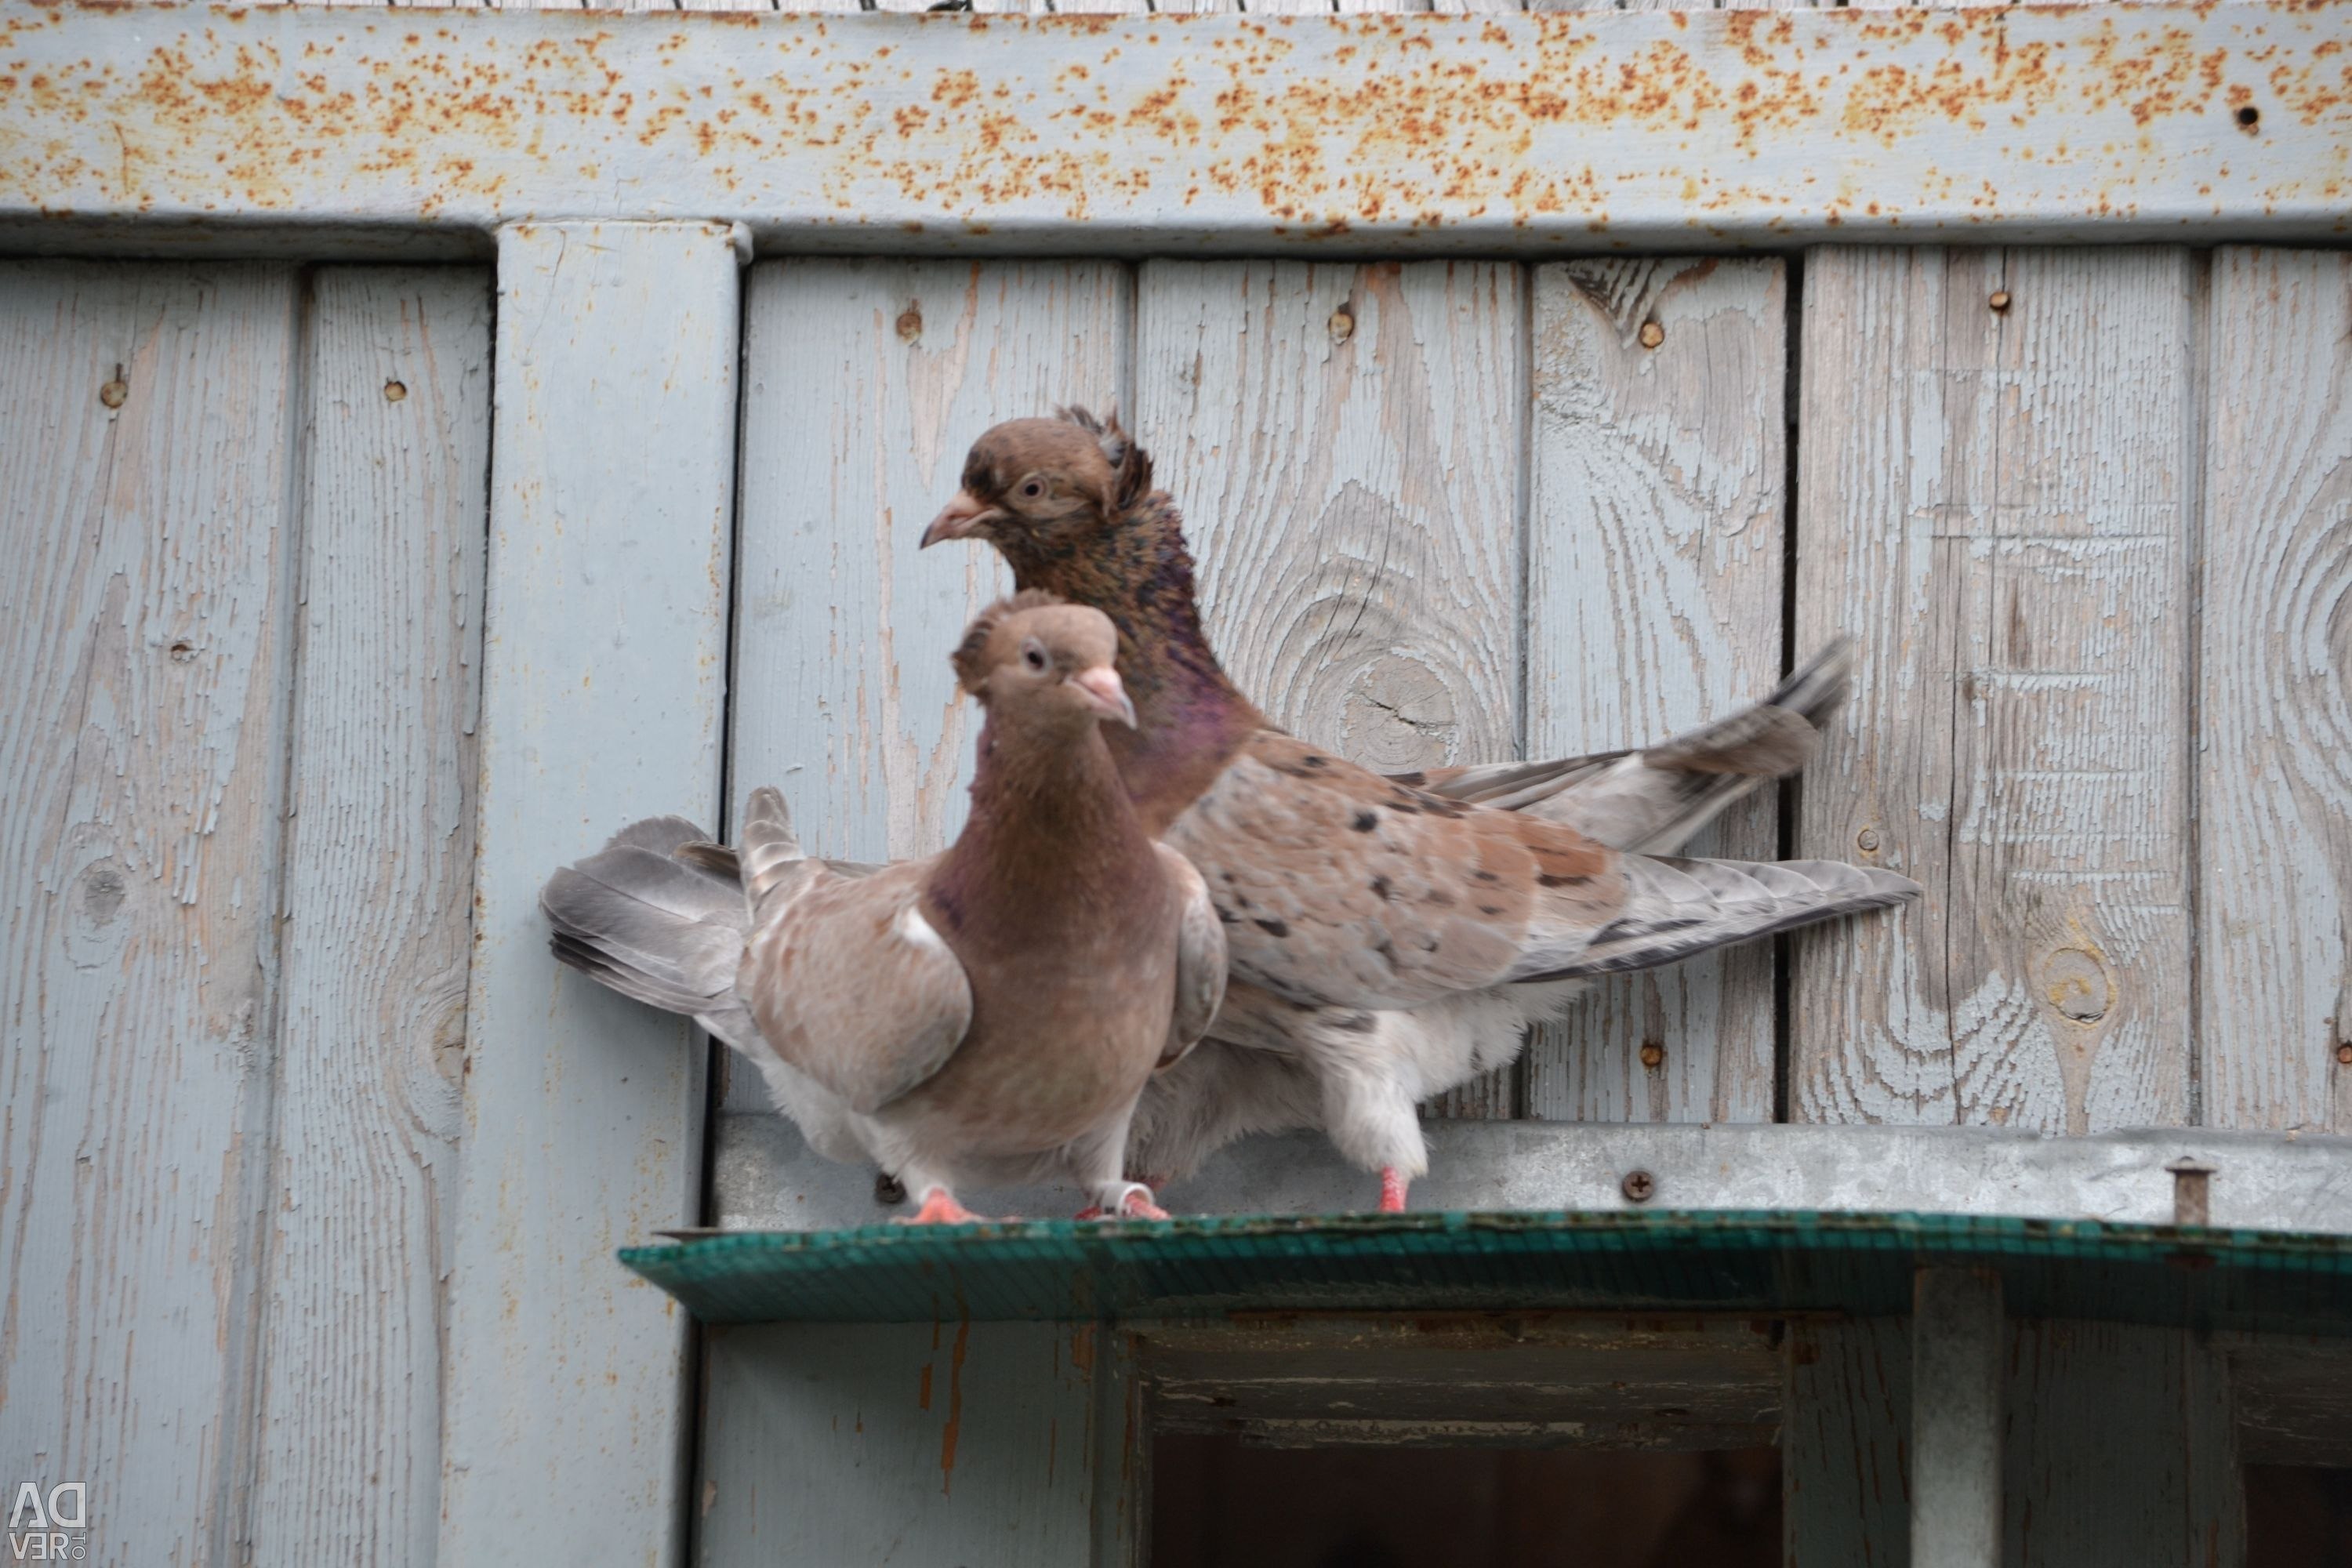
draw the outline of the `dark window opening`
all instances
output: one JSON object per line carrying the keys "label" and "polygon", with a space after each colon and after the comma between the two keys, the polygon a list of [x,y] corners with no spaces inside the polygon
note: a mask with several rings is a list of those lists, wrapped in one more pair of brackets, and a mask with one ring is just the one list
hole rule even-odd
{"label": "dark window opening", "polygon": [[1780,1455],[1772,1447],[1700,1452],[1572,1448],[1265,1447],[1244,1445],[1237,1436],[1169,1436],[1156,1439],[1151,1477],[1151,1568],[1778,1568],[1781,1552]]}

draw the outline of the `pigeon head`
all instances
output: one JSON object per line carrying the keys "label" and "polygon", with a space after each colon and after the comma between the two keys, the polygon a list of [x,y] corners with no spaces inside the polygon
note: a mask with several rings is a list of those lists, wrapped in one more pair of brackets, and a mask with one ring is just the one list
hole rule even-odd
{"label": "pigeon head", "polygon": [[992,716],[1082,728],[1106,719],[1134,728],[1137,714],[1113,666],[1118,641],[1112,622],[1100,612],[1031,590],[990,605],[971,623],[952,658],[961,686],[988,706]]}
{"label": "pigeon head", "polygon": [[980,538],[993,543],[1015,564],[1068,555],[1150,491],[1151,460],[1120,426],[1115,414],[1105,423],[1081,408],[1070,408],[1053,418],[1018,419],[999,424],[982,434],[969,453],[958,493],[929,525],[921,542],[924,547],[950,538]]}

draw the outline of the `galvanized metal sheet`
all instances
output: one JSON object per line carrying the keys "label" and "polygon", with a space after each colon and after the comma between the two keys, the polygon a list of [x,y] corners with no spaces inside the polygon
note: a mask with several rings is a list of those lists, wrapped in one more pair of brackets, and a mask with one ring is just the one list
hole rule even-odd
{"label": "galvanized metal sheet", "polygon": [[[2175,1214],[2172,1162],[2187,1156],[2210,1166],[2210,1218],[2222,1226],[2352,1235],[2352,1139],[2173,1128],[2079,1137],[1971,1127],[1545,1123],[1436,1121],[1424,1124],[1433,1166],[1412,1190],[1417,1206],[1443,1210],[1643,1210],[1649,1208],[1929,1211],[2062,1220],[2164,1223]],[[825,1229],[866,1225],[889,1212],[876,1203],[870,1171],[823,1160],[779,1116],[734,1112],[712,1175],[718,1225],[731,1229]],[[1378,1184],[1344,1163],[1318,1133],[1249,1139],[1219,1154],[1196,1176],[1161,1193],[1171,1210],[1192,1215],[1328,1215],[1370,1207]],[[1039,1215],[1073,1212],[1082,1201],[1076,1194],[1049,1190],[960,1194],[982,1214]]]}
{"label": "galvanized metal sheet", "polygon": [[0,4],[0,237],[19,247],[331,244],[341,249],[412,250],[420,237],[461,247],[509,218],[740,218],[767,248],[1090,250],[1188,254],[1287,247],[1502,252],[1788,245],[1822,237],[2017,239],[2336,236],[2352,220],[2352,0],[2251,5],[1317,16],[967,16],[371,10]]}

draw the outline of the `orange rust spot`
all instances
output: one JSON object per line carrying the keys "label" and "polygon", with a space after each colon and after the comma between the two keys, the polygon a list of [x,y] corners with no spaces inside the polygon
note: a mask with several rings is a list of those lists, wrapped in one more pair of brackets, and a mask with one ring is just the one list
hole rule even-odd
{"label": "orange rust spot", "polygon": [[961,1315],[950,1358],[949,1411],[943,1426],[940,1466],[943,1476],[942,1493],[946,1495],[951,1492],[952,1476],[960,1434],[961,1396],[961,1374],[967,1352],[971,1328],[969,1315]]}

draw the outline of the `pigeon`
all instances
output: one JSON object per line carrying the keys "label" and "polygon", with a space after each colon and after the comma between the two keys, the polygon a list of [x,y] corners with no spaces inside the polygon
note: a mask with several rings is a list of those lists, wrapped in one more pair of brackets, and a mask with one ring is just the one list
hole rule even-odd
{"label": "pigeon", "polygon": [[1101,613],[1031,591],[990,606],[972,623],[953,659],[961,685],[986,707],[967,826],[943,853],[881,867],[837,866],[803,855],[779,793],[764,787],[751,795],[740,852],[709,843],[691,823],[671,816],[633,825],[600,853],[556,873],[541,893],[557,958],[626,995],[693,1018],[758,1066],[776,1103],[826,1157],[877,1163],[919,1203],[909,1223],[969,1222],[956,1189],[1069,1178],[1093,1200],[1078,1217],[1165,1217],[1148,1188],[1123,1176],[1130,1117],[1150,1076],[1184,1056],[1218,1009],[1226,981],[1226,943],[1200,875],[1180,853],[1155,843],[1122,786],[1102,731],[1138,721],[1113,664],[1116,631]]}
{"label": "pigeon", "polygon": [[[1755,864],[1661,855],[1759,780],[1803,764],[1819,715],[1843,682],[1835,649],[1781,701],[1648,753],[1388,777],[1278,729],[1226,678],[1202,627],[1180,512],[1151,483],[1151,459],[1118,426],[1076,410],[995,426],[971,448],[959,490],[926,529],[923,545],[961,538],[986,541],[1006,559],[1019,585],[1102,609],[1118,628],[1118,665],[1140,720],[1108,746],[1144,825],[1202,872],[1226,934],[1233,975],[1209,1053],[1191,1072],[1172,1072],[1142,1111],[1133,1168],[1172,1177],[1228,1137],[1282,1125],[1319,1125],[1345,1157],[1381,1176],[1380,1208],[1398,1211],[1428,1163],[1415,1105],[1513,1058],[1529,1025],[1553,1016],[1591,976],[1665,964],[1702,951],[1916,898],[1918,885],[1895,874],[1824,860]],[[1288,1058],[1281,1067],[1234,1056],[1236,1049]]]}

